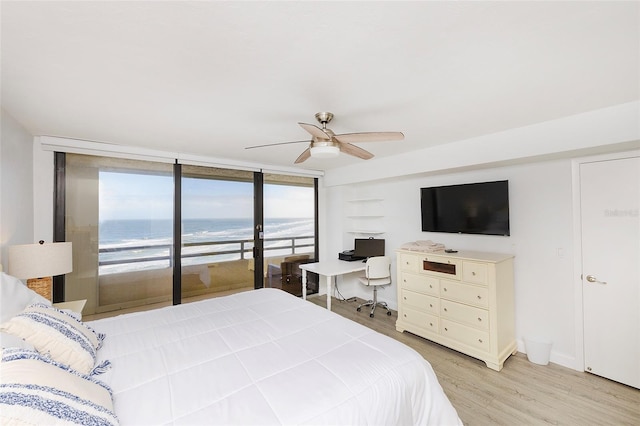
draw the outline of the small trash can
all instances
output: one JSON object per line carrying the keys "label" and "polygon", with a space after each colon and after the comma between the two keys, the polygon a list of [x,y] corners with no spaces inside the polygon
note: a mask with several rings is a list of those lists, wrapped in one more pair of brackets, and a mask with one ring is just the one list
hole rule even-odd
{"label": "small trash can", "polygon": [[550,340],[545,339],[536,337],[525,338],[525,348],[527,357],[529,361],[535,364],[543,365],[547,365],[549,361],[552,344]]}

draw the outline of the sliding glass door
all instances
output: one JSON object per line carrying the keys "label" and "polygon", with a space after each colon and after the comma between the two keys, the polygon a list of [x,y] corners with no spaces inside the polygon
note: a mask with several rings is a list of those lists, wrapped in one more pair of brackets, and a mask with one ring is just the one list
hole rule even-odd
{"label": "sliding glass door", "polygon": [[181,193],[181,297],[183,302],[217,294],[253,289],[253,205],[253,172],[193,166],[182,166]]}
{"label": "sliding glass door", "polygon": [[278,288],[300,295],[301,291],[299,264],[316,259],[317,243],[317,183],[315,179],[226,169],[72,154],[56,155],[58,172],[63,171],[64,183],[56,199],[64,214],[56,216],[56,229],[63,229],[64,239],[73,243],[74,271],[66,276],[61,300],[86,299],[85,315],[156,304],[178,303],[266,286]]}
{"label": "sliding glass door", "polygon": [[[264,286],[278,288],[296,295],[301,296],[302,290],[300,264],[314,261],[316,257],[315,212],[315,183],[313,178],[270,174],[265,174],[263,188],[264,234],[264,257],[265,271]],[[309,292],[317,292],[317,282],[312,279],[309,282]]]}
{"label": "sliding glass door", "polygon": [[91,314],[169,301],[172,295],[173,200],[172,165],[168,164],[79,155],[67,155],[65,170],[65,239],[73,243],[73,272],[65,276],[65,300],[87,299],[84,314]]}

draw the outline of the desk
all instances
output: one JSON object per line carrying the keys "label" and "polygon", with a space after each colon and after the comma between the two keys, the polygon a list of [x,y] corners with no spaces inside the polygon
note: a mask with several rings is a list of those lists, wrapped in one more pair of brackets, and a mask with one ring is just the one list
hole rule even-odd
{"label": "desk", "polygon": [[356,261],[350,262],[336,259],[334,260],[324,261],[313,263],[299,264],[300,268],[302,271],[302,283],[303,299],[306,300],[307,271],[316,273],[325,277],[326,282],[327,304],[327,309],[331,311],[331,286],[334,276],[342,275],[354,272],[364,271],[366,268],[366,264],[361,261]]}

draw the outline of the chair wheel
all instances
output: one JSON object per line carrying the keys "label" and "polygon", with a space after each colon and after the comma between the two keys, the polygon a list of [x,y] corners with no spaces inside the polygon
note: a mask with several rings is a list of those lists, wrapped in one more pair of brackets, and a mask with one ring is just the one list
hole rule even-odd
{"label": "chair wheel", "polygon": [[373,318],[374,316],[373,312],[372,314],[371,312],[370,317]]}
{"label": "chair wheel", "polygon": [[387,311],[387,315],[390,316],[391,316],[391,311]]}
{"label": "chair wheel", "polygon": [[361,310],[360,306],[359,308],[358,306],[357,311],[360,312]]}

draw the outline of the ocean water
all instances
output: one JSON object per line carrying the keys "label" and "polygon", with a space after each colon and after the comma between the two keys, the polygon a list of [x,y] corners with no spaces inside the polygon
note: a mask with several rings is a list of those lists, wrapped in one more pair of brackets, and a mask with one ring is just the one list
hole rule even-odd
{"label": "ocean water", "polygon": [[[100,222],[99,229],[100,268],[98,273],[103,274],[170,267],[170,263],[173,227],[172,220],[106,220]],[[240,259],[241,255],[245,258],[252,258],[253,240],[253,219],[192,219],[182,220],[182,265],[189,265]],[[313,218],[276,218],[264,220],[265,257],[291,254],[292,238],[305,236],[309,238],[295,240],[296,246],[307,244],[313,245],[314,223]],[[302,247],[296,249],[296,253],[312,252],[314,247]],[[144,260],[130,263],[126,262],[133,259]]]}

